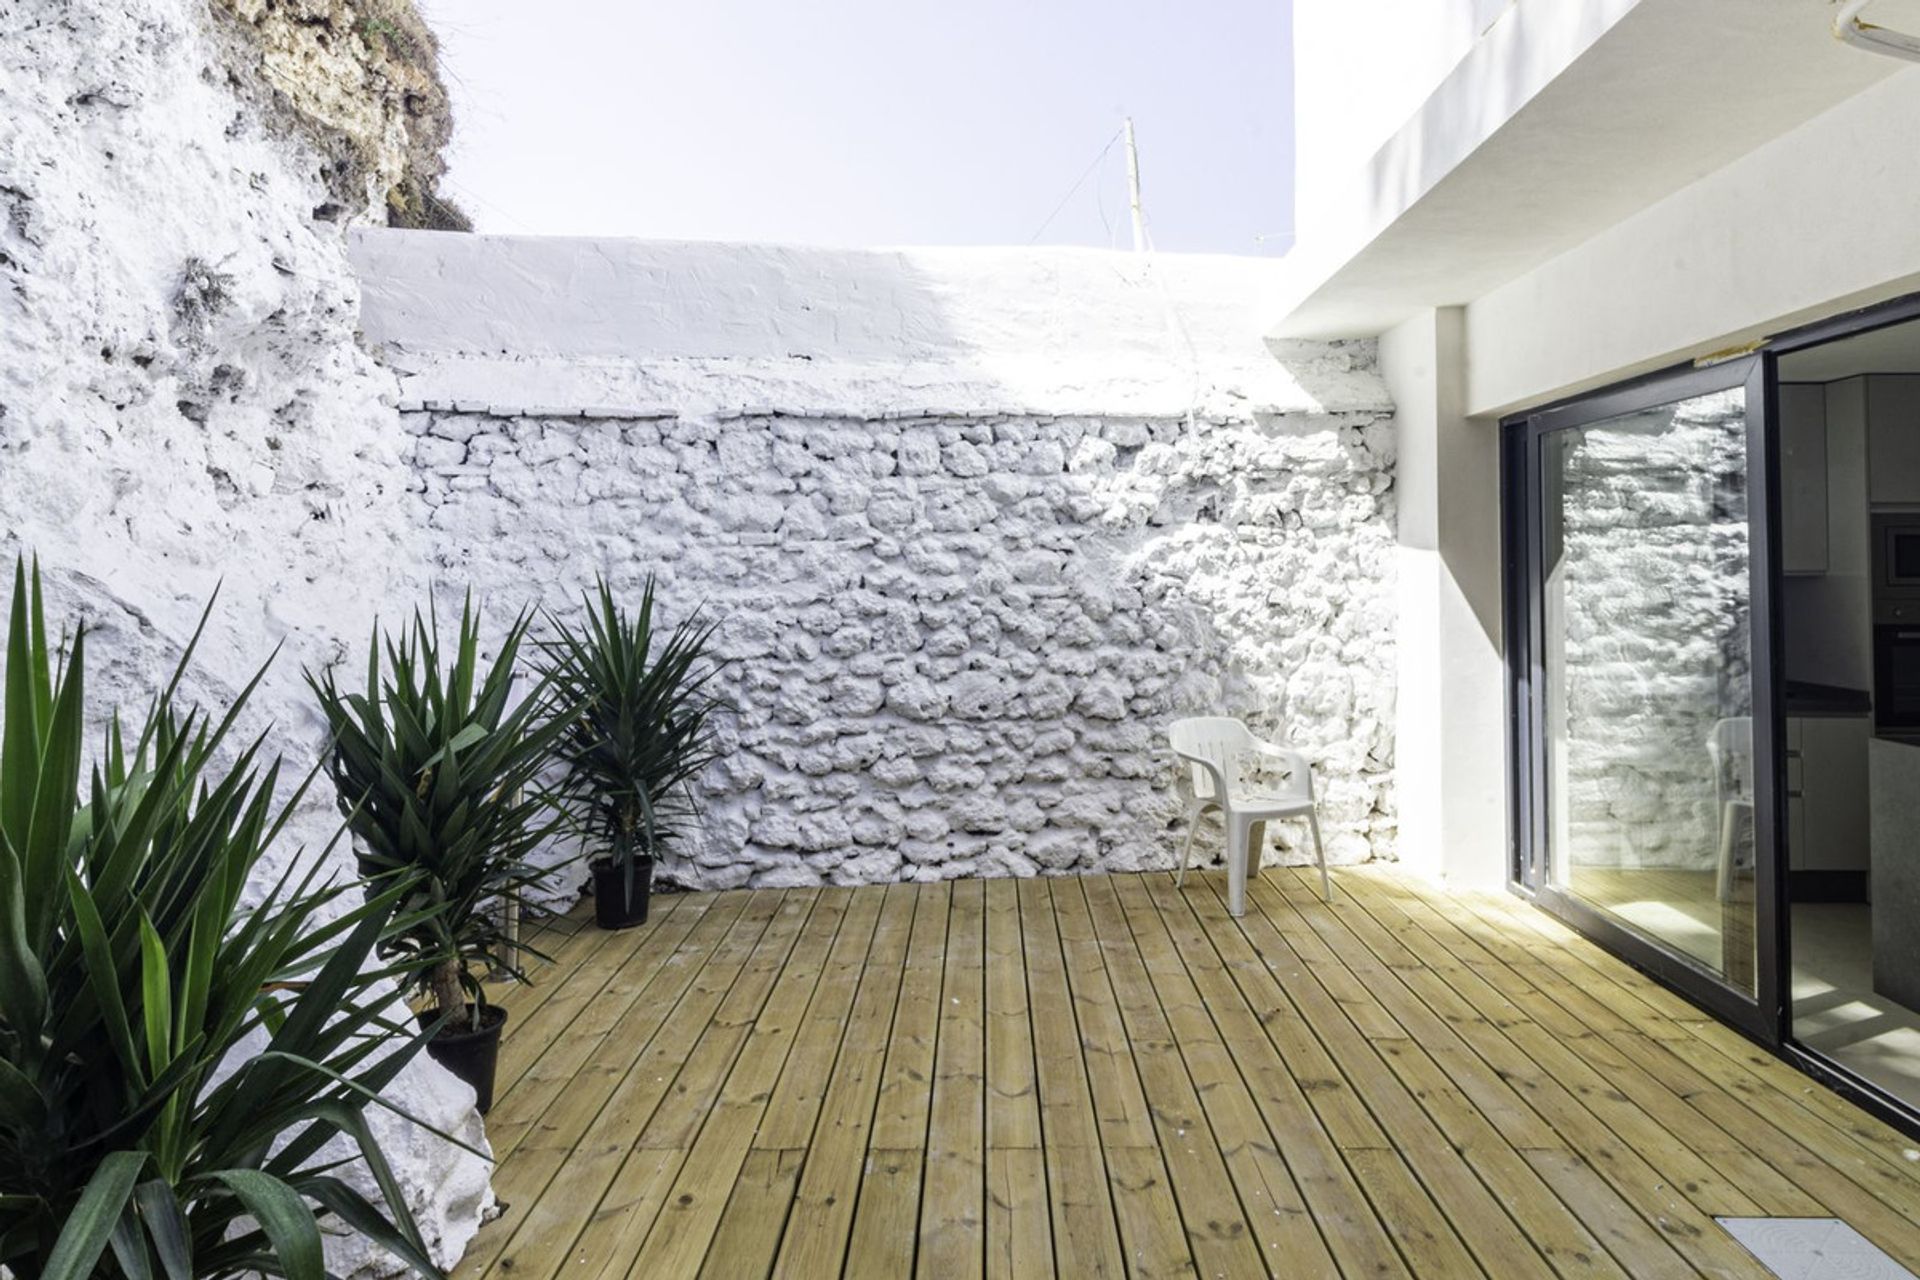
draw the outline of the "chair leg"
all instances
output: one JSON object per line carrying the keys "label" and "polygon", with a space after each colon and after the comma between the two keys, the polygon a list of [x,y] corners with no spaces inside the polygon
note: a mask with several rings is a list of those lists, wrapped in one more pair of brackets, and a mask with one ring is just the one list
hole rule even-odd
{"label": "chair leg", "polygon": [[1176,881],[1176,889],[1184,888],[1184,879],[1190,865],[1191,851],[1197,831],[1201,810],[1197,807],[1188,812],[1188,832],[1181,852],[1179,869]]}
{"label": "chair leg", "polygon": [[1253,821],[1248,824],[1248,832],[1244,849],[1249,884],[1261,874],[1263,853],[1266,841],[1266,823],[1262,821]]}
{"label": "chair leg", "polygon": [[1717,900],[1724,903],[1731,899],[1733,871],[1733,861],[1736,841],[1738,802],[1729,801],[1723,806],[1720,817],[1720,835],[1716,883]]}
{"label": "chair leg", "polygon": [[1333,901],[1329,872],[1323,845],[1316,810],[1308,809],[1307,817],[1313,841],[1322,883],[1324,900],[1329,903]]}
{"label": "chair leg", "polygon": [[1250,822],[1238,815],[1230,815],[1228,824],[1227,857],[1229,876],[1229,914],[1234,917],[1244,916],[1245,911],[1247,872],[1247,860],[1245,853],[1248,846]]}

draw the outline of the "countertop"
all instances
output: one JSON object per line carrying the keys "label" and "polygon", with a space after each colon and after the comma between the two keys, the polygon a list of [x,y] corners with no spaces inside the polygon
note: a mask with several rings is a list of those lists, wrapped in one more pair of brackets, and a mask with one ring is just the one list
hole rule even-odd
{"label": "countertop", "polygon": [[1805,681],[1789,679],[1784,682],[1784,716],[1797,718],[1866,716],[1871,714],[1872,702],[1868,691]]}

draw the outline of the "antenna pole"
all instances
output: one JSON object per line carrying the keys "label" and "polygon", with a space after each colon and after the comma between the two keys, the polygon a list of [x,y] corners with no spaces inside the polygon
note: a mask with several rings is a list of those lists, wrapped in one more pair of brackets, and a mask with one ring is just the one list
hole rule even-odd
{"label": "antenna pole", "polygon": [[1124,123],[1133,242],[1135,253],[1144,252],[1147,246],[1145,222],[1142,202],[1138,155],[1133,120],[1128,115]]}

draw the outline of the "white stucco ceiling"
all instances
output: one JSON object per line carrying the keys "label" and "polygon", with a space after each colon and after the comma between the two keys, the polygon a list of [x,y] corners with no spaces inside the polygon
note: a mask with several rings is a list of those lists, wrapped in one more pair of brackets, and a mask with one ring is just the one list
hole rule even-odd
{"label": "white stucco ceiling", "polygon": [[[1282,335],[1324,337],[1378,334],[1423,307],[1465,304],[1882,80],[1907,64],[1840,44],[1828,32],[1833,9],[1827,0],[1612,0],[1577,6],[1516,5],[1343,192],[1302,192],[1302,245],[1289,260]],[[1882,0],[1867,17],[1920,30],[1920,0]],[[1573,51],[1571,61],[1535,92],[1524,81],[1540,74],[1542,43]]]}
{"label": "white stucco ceiling", "polygon": [[1824,382],[1871,373],[1920,373],[1920,320],[1861,333],[1783,356],[1779,363],[1780,378],[1785,381]]}

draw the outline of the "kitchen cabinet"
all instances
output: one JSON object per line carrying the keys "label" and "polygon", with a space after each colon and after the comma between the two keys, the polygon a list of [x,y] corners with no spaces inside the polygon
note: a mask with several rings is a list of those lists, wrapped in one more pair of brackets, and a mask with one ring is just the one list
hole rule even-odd
{"label": "kitchen cabinet", "polygon": [[1869,501],[1876,506],[1920,506],[1920,375],[1876,375],[1865,378],[1869,455]]}
{"label": "kitchen cabinet", "polygon": [[1870,810],[1867,781],[1870,720],[1864,716],[1814,716],[1787,718],[1786,786],[1788,815],[1788,863],[1790,870],[1816,872],[1864,871],[1869,866]]}
{"label": "kitchen cabinet", "polygon": [[1824,383],[1782,383],[1779,388],[1779,443],[1781,455],[1781,526],[1782,572],[1789,574],[1823,574],[1829,569],[1829,521],[1826,398]]}
{"label": "kitchen cabinet", "polygon": [[1870,742],[1871,831],[1873,866],[1871,881],[1871,945],[1874,991],[1912,1009],[1920,1009],[1920,930],[1913,926],[1920,913],[1920,859],[1914,858],[1914,831],[1920,828],[1920,746],[1876,737]]}

